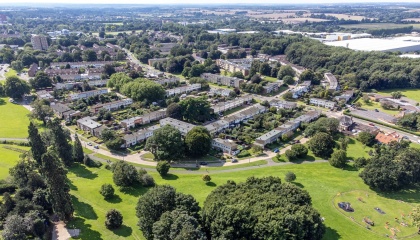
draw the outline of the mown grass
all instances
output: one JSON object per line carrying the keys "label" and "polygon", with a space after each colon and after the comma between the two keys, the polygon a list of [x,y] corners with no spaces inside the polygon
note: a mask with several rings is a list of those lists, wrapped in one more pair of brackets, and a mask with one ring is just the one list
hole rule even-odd
{"label": "mown grass", "polygon": [[362,99],[359,99],[357,102],[361,103],[361,108],[369,110],[373,110],[378,109],[380,111],[393,116],[399,113],[399,111],[397,110],[388,110],[383,108],[379,102],[371,101],[369,103],[365,103]]}
{"label": "mown grass", "polygon": [[394,92],[399,91],[403,94],[403,96],[418,102],[420,102],[420,90],[418,89],[392,89],[390,90],[384,90],[378,91],[378,94],[387,96],[391,94],[390,93]]}
{"label": "mown grass", "polygon": [[1,155],[0,164],[0,179],[4,179],[8,177],[9,175],[9,169],[14,166],[15,166],[19,159],[19,157],[21,153],[16,151],[4,148],[4,146],[8,146],[25,150],[29,150],[29,147],[25,147],[13,145],[10,145],[0,144],[0,157]]}
{"label": "mown grass", "polygon": [[0,138],[26,138],[28,134],[27,132],[27,128],[29,124],[29,120],[28,116],[29,112],[27,109],[22,106],[8,102],[8,98],[0,98],[0,110],[1,114],[0,119]]}

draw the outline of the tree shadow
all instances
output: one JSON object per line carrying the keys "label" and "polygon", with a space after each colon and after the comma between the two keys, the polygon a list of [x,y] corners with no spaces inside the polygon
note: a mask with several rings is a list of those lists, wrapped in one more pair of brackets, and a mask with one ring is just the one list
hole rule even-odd
{"label": "tree shadow", "polygon": [[71,220],[71,221],[67,223],[66,227],[69,229],[80,229],[80,235],[76,238],[83,239],[89,239],[102,240],[101,234],[98,231],[92,230],[92,226],[91,224],[87,224],[85,223],[85,219],[78,217],[76,217]]}
{"label": "tree shadow", "polygon": [[5,105],[6,103],[6,101],[4,99],[0,98],[0,105]]}
{"label": "tree shadow", "polygon": [[78,177],[90,179],[93,179],[97,177],[99,175],[96,173],[94,173],[88,169],[83,165],[78,163],[74,165],[73,166],[70,170],[72,172]]}
{"label": "tree shadow", "polygon": [[124,225],[122,225],[117,229],[112,230],[113,233],[119,236],[123,237],[127,237],[131,236],[132,232],[132,228],[128,226]]}
{"label": "tree shadow", "polygon": [[168,174],[164,176],[162,176],[163,179],[168,180],[177,180],[179,177],[177,175],[169,173],[170,174]]}
{"label": "tree shadow", "polygon": [[341,236],[336,230],[329,227],[326,227],[326,231],[324,235],[323,239],[329,239],[333,240],[337,239],[341,239]]}
{"label": "tree shadow", "polygon": [[98,219],[98,217],[92,206],[86,203],[82,202],[80,202],[78,198],[72,195],[72,200],[76,214],[86,219],[90,219],[94,220]]}
{"label": "tree shadow", "polygon": [[346,164],[342,169],[346,171],[358,171],[358,167],[357,169],[356,167],[352,165]]}
{"label": "tree shadow", "polygon": [[298,182],[292,182],[290,183],[300,188],[304,188],[304,185]]}
{"label": "tree shadow", "polygon": [[305,156],[304,158],[300,158],[292,161],[290,161],[296,164],[300,164],[304,162],[312,162],[316,160],[315,157],[311,156]]}
{"label": "tree shadow", "polygon": [[78,190],[78,187],[74,185],[72,181],[70,181],[69,179],[68,184],[71,190],[76,191]]}
{"label": "tree shadow", "polygon": [[382,192],[378,190],[375,190],[377,193],[379,195],[386,198],[400,201],[408,203],[413,203],[417,204],[420,200],[420,191],[419,186],[415,186],[413,187],[401,190],[397,192]]}
{"label": "tree shadow", "polygon": [[114,194],[111,198],[107,199],[105,199],[107,202],[115,204],[118,203],[122,202],[122,200],[119,195]]}
{"label": "tree shadow", "polygon": [[206,182],[206,185],[210,187],[215,187],[218,185],[213,182]]}
{"label": "tree shadow", "polygon": [[131,195],[137,197],[138,197],[144,194],[148,191],[148,188],[144,188],[142,187],[138,184],[135,185],[131,187],[126,187],[120,188],[120,191],[125,194]]}

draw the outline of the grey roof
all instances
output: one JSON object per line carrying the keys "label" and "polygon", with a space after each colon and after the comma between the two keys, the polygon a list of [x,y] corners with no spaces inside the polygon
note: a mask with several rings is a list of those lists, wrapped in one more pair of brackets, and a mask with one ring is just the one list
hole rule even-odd
{"label": "grey roof", "polygon": [[84,117],[86,118],[82,118],[78,120],[77,119],[77,123],[78,123],[87,127],[91,129],[94,129],[101,126],[102,124],[99,123],[91,119],[93,118],[89,117]]}

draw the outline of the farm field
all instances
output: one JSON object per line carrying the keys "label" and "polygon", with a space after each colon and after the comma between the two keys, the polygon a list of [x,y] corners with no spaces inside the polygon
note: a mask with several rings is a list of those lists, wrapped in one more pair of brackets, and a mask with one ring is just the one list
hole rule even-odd
{"label": "farm field", "polygon": [[371,19],[373,18],[369,18],[364,16],[360,16],[344,14],[324,14],[328,16],[333,16],[339,19],[352,20],[361,21],[363,19]]}
{"label": "farm field", "polygon": [[389,89],[391,90],[386,90],[378,91],[378,94],[383,95],[390,95],[391,92],[400,91],[403,95],[403,97],[406,97],[415,101],[420,102],[420,90],[418,89]]}
{"label": "farm field", "polygon": [[8,98],[0,98],[0,110],[1,114],[0,121],[0,138],[27,138],[27,128],[29,124],[29,119],[27,115],[30,112],[22,106],[8,102]]}
{"label": "farm field", "polygon": [[404,27],[412,25],[414,28],[415,29],[420,29],[420,24],[404,24],[386,23],[363,23],[359,24],[356,24],[340,25],[340,27],[347,28],[352,29],[350,28],[365,29],[378,29],[395,28]]}
{"label": "farm field", "polygon": [[[357,190],[365,191],[371,196],[377,195],[369,189],[358,176],[358,171],[337,169],[332,167],[327,163],[314,163],[312,164],[301,164],[270,167],[264,167],[256,169],[222,173],[211,174],[212,179],[211,184],[206,185],[201,179],[201,173],[190,172],[190,174],[171,174],[163,180],[156,172],[150,172],[158,184],[170,184],[180,192],[191,194],[199,201],[202,206],[207,195],[217,186],[224,184],[228,180],[239,182],[245,181],[250,176],[260,177],[269,176],[277,176],[283,179],[286,172],[292,171],[298,176],[294,184],[301,187],[310,193],[314,207],[318,210],[325,219],[325,224],[327,228],[325,239],[383,239],[384,236],[377,235],[359,225],[338,211],[333,204],[334,197],[339,193]],[[141,187],[122,192],[116,188],[116,197],[106,202],[99,193],[100,186],[105,183],[112,183],[112,173],[104,168],[87,168],[77,164],[69,170],[69,178],[71,182],[71,192],[76,210],[75,219],[69,223],[70,228],[81,228],[81,239],[143,239],[141,232],[136,226],[137,220],[135,213],[135,208],[138,198],[148,190]],[[120,210],[124,217],[124,226],[120,229],[113,231],[106,229],[104,225],[105,212],[112,208]],[[418,191],[409,191],[399,194],[377,196],[376,203],[387,205],[394,199],[403,199],[411,203],[420,201],[420,195]],[[416,237],[412,239],[420,239]]]}

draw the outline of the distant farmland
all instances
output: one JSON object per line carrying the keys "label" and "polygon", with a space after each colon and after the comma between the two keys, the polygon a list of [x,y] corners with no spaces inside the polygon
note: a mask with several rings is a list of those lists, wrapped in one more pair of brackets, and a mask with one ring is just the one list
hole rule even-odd
{"label": "distant farmland", "polygon": [[340,25],[340,27],[351,29],[368,29],[366,30],[375,29],[387,29],[398,28],[402,27],[413,26],[415,30],[416,29],[420,29],[420,24],[405,24],[385,23],[363,23],[361,24],[354,24],[344,25]]}

